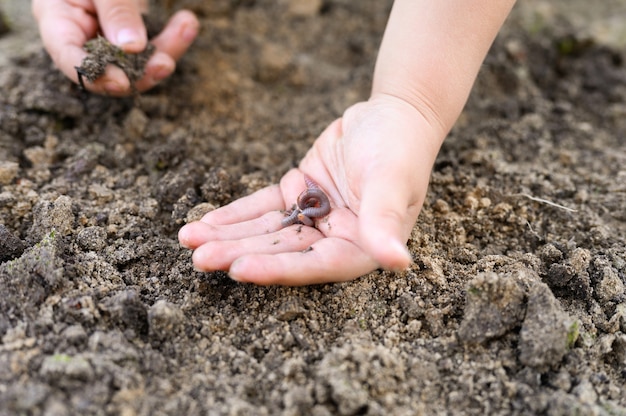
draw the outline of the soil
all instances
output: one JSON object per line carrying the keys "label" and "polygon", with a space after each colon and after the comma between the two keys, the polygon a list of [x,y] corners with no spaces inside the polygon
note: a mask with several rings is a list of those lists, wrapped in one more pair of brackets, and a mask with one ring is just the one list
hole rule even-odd
{"label": "soil", "polygon": [[121,68],[130,81],[132,90],[136,81],[142,78],[144,73],[146,64],[156,49],[152,43],[148,43],[146,49],[138,54],[126,54],[118,46],[111,44],[106,38],[99,36],[86,42],[84,49],[89,53],[82,61],[80,66],[76,67],[77,74],[80,86],[85,90],[84,78],[92,82],[104,75],[107,65],[113,65]]}
{"label": "soil", "polygon": [[[246,415],[251,414],[373,415],[384,414],[605,415],[626,414],[626,52],[621,31],[606,23],[625,11],[623,1],[576,8],[569,1],[520,3],[488,55],[467,106],[435,164],[427,200],[408,244],[415,261],[406,273],[376,271],[350,283],[293,288],[238,285],[221,272],[195,273],[187,250],[178,247],[176,232],[185,221],[276,181],[301,158],[322,129],[352,103],[367,98],[376,54],[390,6],[390,0],[268,1],[170,1],[195,10],[202,20],[202,34],[170,80],[140,97],[116,99],[86,94],[56,71],[29,26],[16,25],[1,40],[0,79],[0,414]],[[570,10],[584,10],[587,30],[581,29]],[[3,47],[21,41],[29,47]]]}

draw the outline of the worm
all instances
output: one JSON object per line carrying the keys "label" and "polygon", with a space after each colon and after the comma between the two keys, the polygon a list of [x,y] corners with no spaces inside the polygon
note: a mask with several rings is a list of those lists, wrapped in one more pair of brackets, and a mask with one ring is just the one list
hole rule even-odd
{"label": "worm", "polygon": [[325,217],[331,210],[329,199],[319,186],[310,178],[306,174],[304,178],[307,188],[297,197],[297,202],[290,214],[281,221],[281,225],[284,227],[294,224],[301,224],[311,226],[315,226],[315,218]]}

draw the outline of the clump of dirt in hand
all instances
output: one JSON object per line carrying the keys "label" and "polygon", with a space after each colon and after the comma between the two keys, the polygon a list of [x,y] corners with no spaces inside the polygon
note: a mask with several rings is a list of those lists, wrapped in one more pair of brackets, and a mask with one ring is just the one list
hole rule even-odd
{"label": "clump of dirt in hand", "polygon": [[76,67],[79,82],[82,88],[85,89],[83,77],[93,83],[105,73],[106,67],[109,64],[115,65],[122,69],[128,78],[133,89],[136,82],[143,77],[145,65],[156,49],[150,42],[144,51],[137,54],[130,54],[125,52],[117,46],[112,44],[105,37],[99,36],[86,42],[84,49],[89,53],[83,60],[80,67]]}

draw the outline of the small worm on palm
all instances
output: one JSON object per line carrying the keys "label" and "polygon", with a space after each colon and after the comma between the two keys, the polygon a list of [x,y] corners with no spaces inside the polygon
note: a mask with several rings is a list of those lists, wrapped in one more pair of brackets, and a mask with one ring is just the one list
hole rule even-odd
{"label": "small worm on palm", "polygon": [[288,216],[281,221],[282,226],[285,227],[294,224],[301,224],[311,226],[315,226],[315,218],[322,218],[330,212],[330,202],[327,196],[322,190],[312,179],[305,175],[304,178],[307,188],[298,196],[296,204]]}

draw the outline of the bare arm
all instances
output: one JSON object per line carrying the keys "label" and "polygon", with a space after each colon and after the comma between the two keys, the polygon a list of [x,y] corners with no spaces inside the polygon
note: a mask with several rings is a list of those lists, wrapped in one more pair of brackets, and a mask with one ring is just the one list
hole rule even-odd
{"label": "bare arm", "polygon": [[[202,221],[186,225],[179,234],[180,243],[195,250],[192,261],[199,270],[227,269],[233,279],[261,284],[282,284],[297,285],[353,279],[378,267],[400,271],[409,266],[412,260],[406,244],[424,201],[433,164],[442,143],[464,106],[482,61],[513,4],[514,0],[395,0],[377,61],[371,97],[367,101],[354,104],[322,133],[298,167],[285,175],[278,186],[268,188],[207,214]],[[325,219],[317,222],[317,228],[306,227],[309,239],[302,238],[302,234],[289,233],[289,228],[268,232],[268,222],[280,224],[281,214],[264,211],[288,208],[303,189],[303,174],[313,178],[328,195],[332,209]],[[263,239],[280,240],[283,245],[262,245]]]}
{"label": "bare arm", "polygon": [[495,37],[514,4],[515,0],[395,0],[380,50],[375,71],[372,95],[386,94],[402,99],[416,108],[434,126],[439,126],[442,138],[447,134],[463,108],[479,69]]}

